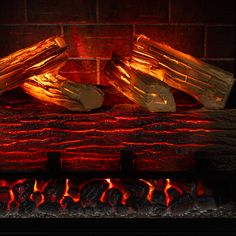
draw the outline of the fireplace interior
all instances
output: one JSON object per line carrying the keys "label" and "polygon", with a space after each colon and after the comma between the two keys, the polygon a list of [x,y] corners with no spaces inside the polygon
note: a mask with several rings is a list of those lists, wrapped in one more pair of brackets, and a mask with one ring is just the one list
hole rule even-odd
{"label": "fireplace interior", "polygon": [[[66,41],[68,57],[66,61],[57,71],[58,75],[77,83],[92,85],[104,94],[103,106],[90,111],[75,111],[50,103],[41,101],[28,95],[23,85],[3,92],[0,97],[0,219],[31,218],[68,218],[72,219],[113,218],[140,218],[160,220],[174,218],[235,218],[236,214],[236,132],[235,87],[232,88],[224,109],[207,109],[196,99],[184,92],[176,89],[170,89],[176,104],[176,112],[151,112],[141,108],[109,83],[106,67],[115,53],[125,59],[130,57],[135,37],[142,34],[158,42],[166,44],[180,51],[226,71],[235,77],[235,0],[196,1],[176,0],[108,0],[50,0],[3,0],[0,4],[0,57],[4,58],[10,54],[51,37],[61,36]],[[0,79],[4,72],[4,60],[0,64]]]}

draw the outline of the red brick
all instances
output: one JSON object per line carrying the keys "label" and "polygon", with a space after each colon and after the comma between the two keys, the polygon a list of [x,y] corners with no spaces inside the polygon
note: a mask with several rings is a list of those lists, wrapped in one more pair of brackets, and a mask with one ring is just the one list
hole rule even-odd
{"label": "red brick", "polygon": [[222,23],[220,24],[226,23],[235,24],[235,0],[199,0],[195,1],[189,0],[171,0],[171,21],[177,23]]}
{"label": "red brick", "polygon": [[25,21],[25,13],[24,4],[24,0],[14,0],[8,1],[10,0],[2,0],[0,3],[0,24],[7,23],[24,23]]}
{"label": "red brick", "polygon": [[65,77],[76,82],[79,82],[87,84],[97,84],[97,69],[96,60],[69,60],[66,64],[65,66],[60,69],[60,74]]}
{"label": "red brick", "polygon": [[210,59],[206,60],[208,59],[204,60],[206,62],[210,64],[218,67],[223,69],[224,70],[228,71],[234,74],[234,78],[236,75],[235,76],[236,68],[236,61],[234,60],[208,60]]}
{"label": "red brick", "polygon": [[148,0],[150,1],[142,0],[108,0],[110,1],[104,0],[99,0],[99,18],[100,22],[113,22],[138,23],[136,22],[143,23],[141,22],[148,23],[153,23],[168,22],[168,0]]}
{"label": "red brick", "polygon": [[207,57],[231,57],[231,58],[235,57],[235,42],[236,44],[235,35],[235,27],[208,27],[207,38]]}
{"label": "red brick", "polygon": [[86,58],[105,57],[110,58],[112,53],[112,52],[116,52],[122,55],[126,54],[130,51],[131,47],[132,32],[132,28],[128,26],[103,26],[90,25],[88,26],[66,26],[64,30],[65,32],[65,38],[69,45],[69,51],[71,56],[76,57]]}
{"label": "red brick", "polygon": [[190,54],[197,57],[202,57],[203,53],[203,41],[204,35],[203,28],[199,26],[137,26],[136,29],[136,33],[139,34],[144,34],[157,41],[163,43],[167,44],[178,50],[182,51],[182,52]]}
{"label": "red brick", "polygon": [[60,28],[57,26],[0,26],[1,37],[0,38],[0,57],[6,56],[11,53],[15,51],[29,46],[51,36],[58,35],[60,34]]}
{"label": "red brick", "polygon": [[96,18],[96,0],[49,0],[28,0],[28,16],[29,22],[74,22],[78,23],[95,22]]}
{"label": "red brick", "polygon": [[107,64],[109,60],[101,60],[100,63],[100,84],[102,85],[111,86],[111,85],[108,81],[106,77],[104,69],[105,69],[105,65]]}

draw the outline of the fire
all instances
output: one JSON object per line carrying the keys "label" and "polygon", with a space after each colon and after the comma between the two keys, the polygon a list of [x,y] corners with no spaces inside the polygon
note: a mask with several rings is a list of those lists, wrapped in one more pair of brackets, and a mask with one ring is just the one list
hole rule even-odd
{"label": "fire", "polygon": [[129,197],[129,193],[126,190],[121,184],[117,183],[114,183],[110,180],[112,179],[105,179],[109,185],[107,189],[103,192],[101,198],[100,196],[100,200],[102,203],[106,201],[105,200],[106,192],[110,189],[115,188],[119,189],[122,193],[122,199],[121,203],[124,205],[126,205],[126,202]]}
{"label": "fire", "polygon": [[[80,194],[84,187],[88,184],[92,184],[94,180],[105,180],[108,185],[104,191],[100,194],[99,200],[100,202],[109,204],[109,201],[107,201],[107,192],[111,189],[115,189],[119,190],[122,194],[121,204],[124,206],[128,205],[127,200],[130,197],[131,193],[127,187],[123,184],[122,179],[113,179],[108,178],[104,179],[92,179],[81,182],[78,185],[74,182],[70,182],[70,179],[65,179],[65,183],[62,196],[63,197],[57,198],[56,194],[52,194],[51,198],[46,200],[52,202],[58,202],[63,210],[67,207],[66,198],[72,199],[74,203],[80,204]],[[0,180],[0,187],[7,187],[8,194],[6,194],[7,198],[7,209],[11,210],[13,202],[19,207],[22,202],[16,194],[22,194],[29,197],[29,199],[24,200],[31,200],[31,202],[35,204],[36,208],[37,208],[46,201],[45,196],[45,190],[47,186],[47,192],[50,181],[41,181],[34,179],[34,182],[25,180],[26,179],[21,179],[14,182],[4,180]],[[197,180],[197,187],[193,188],[194,185],[188,186],[180,182],[178,182],[168,179],[148,180],[142,179],[138,180],[144,183],[148,186],[148,191],[145,197],[152,205],[153,203],[154,191],[162,192],[165,196],[165,204],[168,208],[173,200],[173,196],[171,194],[170,189],[176,189],[180,195],[180,196],[187,192],[191,194],[191,189],[195,189],[196,193],[195,192],[196,196],[200,196],[204,195],[205,191],[203,187],[203,183],[199,180]],[[75,197],[70,191],[71,187],[78,190]],[[28,196],[28,193],[24,194],[24,191],[31,191],[28,184],[32,184],[32,193]],[[13,188],[18,184],[23,184],[18,188]],[[6,195],[2,195],[1,201],[5,199],[2,198]],[[136,180],[135,184],[138,184]]]}
{"label": "fire", "polygon": [[44,191],[44,190],[47,184],[46,182],[40,189],[38,186],[38,181],[36,180],[34,180],[34,185],[33,192],[30,196],[30,198],[33,202],[34,200],[34,193],[39,193],[40,195],[40,200],[37,204],[36,202],[36,207],[39,207],[43,202],[44,204],[45,199],[44,194],[41,193]]}
{"label": "fire", "polygon": [[63,200],[67,197],[68,197],[72,198],[74,202],[79,202],[80,200],[80,195],[77,196],[79,197],[74,197],[72,196],[68,193],[69,189],[69,179],[66,179],[65,186],[64,194],[63,195],[59,202],[60,202],[60,205],[63,205]]}
{"label": "fire", "polygon": [[177,190],[182,196],[183,192],[180,188],[175,185],[171,183],[170,184],[170,179],[166,179],[166,184],[164,190],[164,191],[166,198],[166,206],[168,207],[172,199],[168,192],[169,189],[173,188]]}
{"label": "fire", "polygon": [[153,198],[152,200],[153,196],[153,191],[155,190],[155,186],[149,182],[145,180],[141,179],[139,180],[145,183],[149,186],[149,190],[146,199],[147,197],[147,199],[151,204],[153,200]]}
{"label": "fire", "polygon": [[14,194],[11,188],[9,191],[9,196],[10,198],[8,204],[8,210],[12,209],[11,208],[12,201],[13,203],[14,201]]}

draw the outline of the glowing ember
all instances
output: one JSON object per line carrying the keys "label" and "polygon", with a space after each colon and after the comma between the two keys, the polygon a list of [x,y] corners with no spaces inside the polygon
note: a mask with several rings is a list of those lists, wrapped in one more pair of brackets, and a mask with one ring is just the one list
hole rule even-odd
{"label": "glowing ember", "polygon": [[139,180],[145,183],[149,186],[149,190],[146,199],[147,197],[147,200],[151,203],[152,203],[153,191],[155,190],[155,186],[153,185],[149,182],[145,180],[141,179]]}
{"label": "glowing ember", "polygon": [[119,189],[122,193],[122,199],[121,203],[124,205],[126,205],[126,201],[129,197],[129,195],[125,189],[121,184],[117,183],[114,183],[110,180],[112,179],[106,179],[107,183],[109,184],[108,188],[104,191],[100,199],[101,202],[105,202],[105,200],[106,192],[110,189],[115,188]]}
{"label": "glowing ember", "polygon": [[65,188],[65,190],[63,196],[60,200],[60,205],[63,205],[63,200],[66,198],[64,197],[68,197],[72,198],[74,202],[79,202],[80,200],[80,195],[77,196],[79,197],[74,197],[72,196],[68,193],[69,189],[69,179],[66,179]]}
{"label": "glowing ember", "polygon": [[168,207],[172,199],[173,198],[169,195],[168,190],[172,188],[176,189],[182,196],[183,192],[183,191],[175,185],[174,186],[171,182],[170,184],[170,179],[166,179],[166,184],[164,190],[164,191],[166,198],[166,206]]}
{"label": "glowing ember", "polygon": [[46,182],[40,189],[38,186],[38,181],[36,180],[34,180],[34,187],[32,195],[31,193],[30,198],[33,202],[34,200],[34,198],[33,193],[38,193],[39,193],[40,197],[40,200],[36,203],[36,207],[37,207],[42,204],[45,200],[45,198],[43,194],[42,193],[44,190],[47,184]]}
{"label": "glowing ember", "polygon": [[[113,179],[107,178],[107,179],[92,179],[80,182],[74,182],[69,179],[65,179],[62,185],[53,184],[52,180],[45,181],[23,179],[12,182],[13,181],[0,180],[0,188],[2,188],[3,193],[0,199],[0,204],[2,201],[7,203],[7,209],[11,210],[13,206],[12,203],[17,204],[13,208],[17,207],[19,208],[22,203],[29,201],[37,208],[46,203],[46,205],[52,203],[58,205],[62,209],[66,209],[69,202],[80,205],[83,204],[80,198],[81,193],[88,194],[87,198],[95,199],[91,195],[90,190],[83,192],[84,189],[89,186],[93,186],[94,181],[101,181],[101,187],[103,180],[109,185],[99,194],[98,202],[109,204],[109,194],[106,193],[112,189],[116,189],[115,193],[121,193],[122,196],[120,204],[124,206],[129,206],[128,200],[131,196],[132,192],[132,197],[137,196],[142,196],[153,205],[155,204],[153,191],[157,191],[160,195],[164,193],[165,197],[165,203],[166,207],[169,207],[174,197],[169,189],[176,189],[181,196],[185,193],[190,193],[191,195],[190,189],[195,189],[196,193],[192,193],[197,196],[203,196],[205,192],[201,181],[196,182],[197,188],[186,187],[182,182],[171,181],[170,179],[148,180],[143,179],[135,180],[133,186],[131,181],[129,187],[123,184],[122,179]],[[148,190],[146,194],[139,192],[134,193],[134,191],[144,191],[144,188],[140,188],[128,189],[139,185],[138,181],[144,183],[148,186]],[[99,185],[95,188],[95,192]],[[155,195],[155,199],[159,196]],[[192,181],[191,184],[195,184]],[[4,200],[5,197],[8,200]]]}
{"label": "glowing ember", "polygon": [[9,195],[10,199],[8,205],[8,210],[12,209],[11,208],[11,205],[14,200],[14,194],[11,188],[9,191]]}
{"label": "glowing ember", "polygon": [[203,196],[205,192],[202,181],[200,180],[198,180],[196,194],[197,192],[197,196]]}

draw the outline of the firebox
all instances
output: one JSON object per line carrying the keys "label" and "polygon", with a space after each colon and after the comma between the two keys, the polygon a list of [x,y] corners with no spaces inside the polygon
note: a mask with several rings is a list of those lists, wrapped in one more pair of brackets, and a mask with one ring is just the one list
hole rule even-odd
{"label": "firebox", "polygon": [[[119,229],[122,220],[132,228],[132,232],[149,233],[194,233],[208,230],[199,223],[207,224],[212,234],[232,233],[236,210],[236,171],[235,46],[235,0],[196,1],[176,0],[69,0],[3,0],[0,4],[0,212],[1,222],[13,222],[17,227],[11,228],[2,227],[3,232],[28,232],[24,225],[37,223],[42,225],[40,232],[45,233],[43,219],[62,220],[61,226],[54,232],[72,232],[62,224],[81,225],[76,231],[95,233],[109,233],[103,228],[108,224],[115,226],[109,232],[130,233],[129,228]],[[186,231],[186,224],[192,227]],[[228,226],[219,228],[222,223]]]}

